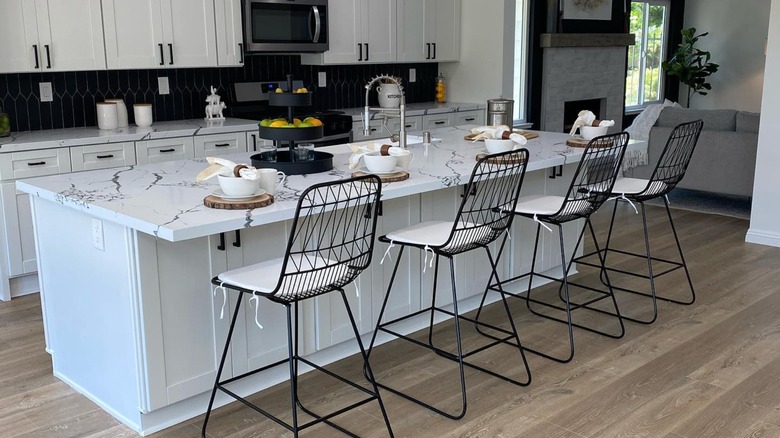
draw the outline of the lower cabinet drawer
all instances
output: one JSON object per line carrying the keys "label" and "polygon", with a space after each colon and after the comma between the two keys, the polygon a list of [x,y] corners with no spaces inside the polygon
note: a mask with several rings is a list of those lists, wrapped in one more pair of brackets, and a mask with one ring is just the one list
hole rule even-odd
{"label": "lower cabinet drawer", "polygon": [[427,115],[423,116],[422,125],[423,123],[423,130],[429,130],[439,128],[448,127],[453,125],[453,113],[446,113],[442,114]]}
{"label": "lower cabinet drawer", "polygon": [[101,169],[133,165],[136,163],[135,150],[134,143],[129,142],[123,143],[116,143],[86,146],[72,147],[70,151],[73,171],[77,171]]}
{"label": "lower cabinet drawer", "polygon": [[222,155],[233,154],[247,151],[246,133],[240,133],[219,134],[209,135],[196,136],[194,140],[195,152],[195,157],[199,158]]}
{"label": "lower cabinet drawer", "polygon": [[71,164],[69,148],[55,148],[51,149],[0,154],[0,180],[7,180],[43,176],[71,172]]}
{"label": "lower cabinet drawer", "polygon": [[472,111],[466,111],[454,113],[455,119],[454,126],[466,125],[470,124],[483,125],[485,122],[485,115],[484,111],[480,110],[476,110]]}
{"label": "lower cabinet drawer", "polygon": [[193,137],[186,137],[182,138],[163,139],[142,141],[136,142],[136,155],[138,164],[145,164],[194,158],[194,146]]}

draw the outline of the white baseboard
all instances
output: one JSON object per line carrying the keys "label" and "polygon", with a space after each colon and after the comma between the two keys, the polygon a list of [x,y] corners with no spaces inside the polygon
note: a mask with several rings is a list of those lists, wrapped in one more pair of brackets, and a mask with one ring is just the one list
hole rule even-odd
{"label": "white baseboard", "polygon": [[9,283],[10,281],[11,296],[12,298],[39,292],[40,288],[37,274],[30,274],[22,276],[10,278]]}
{"label": "white baseboard", "polygon": [[751,243],[764,245],[776,247],[780,247],[780,233],[773,232],[753,229],[754,228],[750,228],[747,233],[745,240],[747,243]]}

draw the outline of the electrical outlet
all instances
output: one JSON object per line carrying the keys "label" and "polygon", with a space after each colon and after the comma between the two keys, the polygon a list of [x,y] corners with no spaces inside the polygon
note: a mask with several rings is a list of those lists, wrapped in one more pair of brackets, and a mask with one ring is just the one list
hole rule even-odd
{"label": "electrical outlet", "polygon": [[40,100],[42,102],[53,102],[53,91],[51,82],[39,82]]}
{"label": "electrical outlet", "polygon": [[168,77],[158,77],[158,90],[160,95],[166,95],[170,94],[170,91]]}
{"label": "electrical outlet", "polygon": [[409,71],[409,82],[411,83],[416,82],[416,69],[414,68],[410,68]]}
{"label": "electrical outlet", "polygon": [[92,234],[93,244],[95,248],[101,251],[104,251],[104,244],[103,225],[102,220],[94,218],[92,220]]}
{"label": "electrical outlet", "polygon": [[327,85],[327,77],[326,72],[318,72],[318,87],[326,87]]}

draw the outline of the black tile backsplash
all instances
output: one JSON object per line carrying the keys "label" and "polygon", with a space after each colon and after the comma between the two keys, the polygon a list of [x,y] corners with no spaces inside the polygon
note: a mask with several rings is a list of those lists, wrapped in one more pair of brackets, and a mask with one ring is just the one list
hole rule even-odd
{"label": "black tile backsplash", "polygon": [[[248,54],[244,67],[153,70],[94,71],[81,72],[0,74],[0,108],[10,116],[12,132],[22,131],[92,126],[96,125],[95,104],[107,98],[123,98],[129,110],[130,123],[133,123],[132,103],[153,103],[154,121],[168,121],[203,117],[205,102],[210,86],[214,85],[230,109],[231,104],[228,89],[230,84],[240,81],[271,81],[284,80],[289,72],[314,92],[314,110],[356,107],[364,105],[364,84],[371,78],[381,73],[403,77],[407,103],[433,101],[435,81],[438,71],[438,64],[395,64],[371,65],[315,66],[301,65],[299,55],[256,55]],[[40,102],[38,82],[52,82],[54,102]],[[162,96],[157,93],[157,79],[160,75],[169,77],[170,94]],[[317,74],[321,70],[327,73],[328,87],[317,88]],[[408,83],[409,68],[416,68],[416,83]],[[374,105],[376,92],[371,94]]]}

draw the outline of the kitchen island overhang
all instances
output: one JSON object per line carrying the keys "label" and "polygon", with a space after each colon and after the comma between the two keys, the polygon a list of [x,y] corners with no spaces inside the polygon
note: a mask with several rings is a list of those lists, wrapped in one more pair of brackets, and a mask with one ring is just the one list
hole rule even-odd
{"label": "kitchen island overhang", "polygon": [[[247,211],[210,210],[201,204],[204,197],[218,188],[216,181],[196,185],[194,176],[207,165],[204,160],[192,160],[52,176],[19,181],[17,189],[31,194],[47,344],[55,374],[140,434],[148,434],[204,412],[228,326],[227,318],[234,295],[225,301],[220,294],[214,295],[209,280],[219,272],[281,256],[299,193],[312,184],[349,177],[347,145],[325,148],[334,155],[334,170],[321,174],[290,177],[278,192],[273,206]],[[441,141],[428,146],[414,145],[410,180],[383,185],[384,212],[378,233],[433,219],[450,219],[483,145],[463,140],[468,128],[447,128],[433,132]],[[241,336],[233,342],[228,373],[236,375],[275,361],[286,354],[286,339],[275,326],[283,327],[280,310],[265,305],[258,314],[266,329],[260,331],[254,324],[254,310],[245,310],[237,326]],[[356,352],[356,344],[348,342],[346,321],[325,296],[303,305],[302,344],[306,353],[326,363]],[[552,179],[550,169],[576,166],[582,151],[565,146],[566,134],[544,133],[528,143],[530,157],[523,195],[566,190],[571,173]],[[350,297],[362,333],[371,333],[389,272],[379,261],[386,248],[377,244],[372,267],[359,279],[361,295]],[[430,297],[431,275],[422,274],[422,258],[413,254],[403,263],[401,286],[410,290],[392,303],[389,316],[412,312]],[[487,281],[487,263],[476,256],[456,261],[458,287],[464,293],[462,309],[476,306]],[[532,249],[533,225],[517,220],[502,262],[501,274],[517,274],[528,268],[528,252]],[[248,394],[286,379],[286,371],[266,373],[236,390]],[[559,259],[553,252],[539,255],[551,270]],[[250,153],[227,158],[247,163]],[[631,142],[631,150],[643,150],[645,143]]]}

